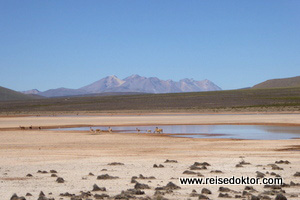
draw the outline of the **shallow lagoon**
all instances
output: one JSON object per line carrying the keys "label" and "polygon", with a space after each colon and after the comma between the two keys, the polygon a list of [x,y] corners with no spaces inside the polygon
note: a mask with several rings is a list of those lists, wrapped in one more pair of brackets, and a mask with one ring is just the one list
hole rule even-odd
{"label": "shallow lagoon", "polygon": [[[170,134],[174,137],[204,138],[223,138],[246,139],[270,140],[291,139],[296,138],[300,138],[300,126],[277,126],[255,125],[162,125],[158,127],[163,129],[163,134]],[[150,129],[153,134],[156,126],[112,126],[113,132],[128,133],[137,133],[136,128],[140,129],[140,134],[149,134],[145,132]],[[62,130],[89,130],[91,127],[79,127],[77,128],[71,128],[59,129]],[[100,127],[92,127],[94,129],[108,130],[107,126],[103,127],[99,126]]]}

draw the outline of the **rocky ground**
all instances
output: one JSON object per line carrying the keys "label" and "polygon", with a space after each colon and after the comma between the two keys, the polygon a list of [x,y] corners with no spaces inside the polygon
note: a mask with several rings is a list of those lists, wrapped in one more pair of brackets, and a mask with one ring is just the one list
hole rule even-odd
{"label": "rocky ground", "polygon": [[[159,122],[159,116],[145,116],[145,118],[76,117],[64,118],[60,117],[42,118],[35,117],[13,118],[0,119],[0,180],[0,194],[1,200],[12,199],[40,200],[53,199],[57,200],[98,199],[245,199],[289,199],[293,200],[300,199],[300,164],[299,139],[287,140],[252,140],[176,138],[163,136],[155,134],[139,134],[101,133],[97,134],[81,131],[54,131],[34,129],[20,130],[19,126],[41,125],[42,126],[81,124],[89,122],[94,125],[96,121],[104,124],[109,122],[130,124],[130,120],[138,119],[137,122]],[[179,177],[216,177],[224,177],[240,176],[259,177],[283,177],[284,185],[274,185],[180,185]],[[247,121],[252,122],[259,121],[263,123],[275,122],[280,123],[298,123],[298,116],[258,116],[245,116],[241,115],[233,117],[224,115],[214,117],[210,116],[202,117],[205,122],[225,121],[233,123]],[[160,122],[173,124],[199,120],[202,118],[176,118],[168,116],[162,116]]]}

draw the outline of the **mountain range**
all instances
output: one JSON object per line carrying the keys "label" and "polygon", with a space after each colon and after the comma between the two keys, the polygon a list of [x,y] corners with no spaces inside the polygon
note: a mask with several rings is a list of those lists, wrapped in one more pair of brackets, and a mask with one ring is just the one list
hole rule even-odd
{"label": "mountain range", "polygon": [[[80,97],[91,96],[101,96],[124,95],[134,95],[144,93],[164,93],[169,92],[192,91],[200,85],[203,87],[193,91],[199,91],[220,90],[220,88],[211,82],[207,80],[201,81],[195,81],[192,79],[183,79],[177,82],[171,80],[165,81],[153,77],[151,78],[147,78],[136,75],[133,75],[122,80],[119,79],[115,76],[109,76],[102,79],[91,84],[78,89],[73,89],[63,88],[53,89],[42,92],[36,89],[25,91],[23,93],[19,92],[0,86],[0,101],[28,100],[33,99],[38,99],[47,97],[72,96]],[[254,89],[277,88],[295,88],[300,87],[300,75],[295,77],[268,80],[261,83],[257,84],[252,87],[244,88],[242,89]],[[134,92],[121,92],[123,91],[136,91]],[[161,82],[161,84],[153,84],[158,82]],[[164,87],[164,91],[160,90]],[[149,85],[152,87],[147,87]]]}
{"label": "mountain range", "polygon": [[52,89],[42,92],[35,89],[26,91],[23,91],[23,93],[28,94],[35,94],[40,95],[46,97],[55,97],[64,96],[85,95],[101,93],[111,93],[113,92],[118,93],[122,92],[126,93],[130,92],[147,93],[170,93],[191,92],[208,91],[212,91],[221,90],[221,88],[216,85],[212,82],[208,80],[197,81],[192,79],[183,79],[177,82],[172,80],[162,80],[156,77],[144,77],[137,75],[133,75],[128,77],[124,79],[119,79],[117,76],[113,75],[112,76],[108,76],[90,84],[80,88],[76,89],[62,88]]}

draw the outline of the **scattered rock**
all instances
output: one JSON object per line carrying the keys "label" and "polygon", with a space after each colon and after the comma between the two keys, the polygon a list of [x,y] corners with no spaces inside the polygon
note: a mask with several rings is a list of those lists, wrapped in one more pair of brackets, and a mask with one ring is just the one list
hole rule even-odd
{"label": "scattered rock", "polygon": [[236,166],[236,168],[243,167],[243,165],[241,164],[236,164],[235,168]]}
{"label": "scattered rock", "polygon": [[226,187],[219,187],[219,191],[222,192],[230,192],[232,190]]}
{"label": "scattered rock", "polygon": [[258,196],[252,195],[251,196],[251,200],[260,200],[260,198]]}
{"label": "scattered rock", "polygon": [[290,185],[285,183],[281,184],[281,187],[290,187]]}
{"label": "scattered rock", "polygon": [[282,194],[278,194],[275,198],[275,200],[287,200],[287,198]]}
{"label": "scattered rock", "polygon": [[149,185],[140,183],[137,182],[134,187],[136,189],[150,189]]}
{"label": "scattered rock", "polygon": [[180,189],[182,188],[178,186],[171,182],[169,182],[166,186],[160,187],[155,188],[155,190],[168,190],[172,191],[173,190]]}
{"label": "scattered rock", "polygon": [[38,170],[37,173],[40,173],[45,174],[49,172],[45,171]]}
{"label": "scattered rock", "polygon": [[289,164],[291,163],[287,160],[284,161],[282,160],[278,161],[275,161],[276,164]]}
{"label": "scattered rock", "polygon": [[154,194],[154,196],[158,196],[158,195],[162,196],[165,195],[165,192],[164,192],[160,190],[156,190]]}
{"label": "scattered rock", "polygon": [[201,162],[194,162],[194,164],[192,165],[199,166],[211,166],[209,163],[205,162],[199,163]]}
{"label": "scattered rock", "polygon": [[253,186],[245,186],[244,190],[249,190],[253,191],[254,190]]}
{"label": "scattered rock", "polygon": [[190,168],[190,170],[205,170],[208,168],[206,166],[202,166],[200,167],[196,165],[191,165]]}
{"label": "scattered rock", "polygon": [[243,160],[242,161],[238,163],[241,165],[249,165],[252,164]]}
{"label": "scattered rock", "polygon": [[209,173],[224,173],[220,170],[213,170]]}
{"label": "scattered rock", "polygon": [[164,187],[166,191],[167,190],[173,190],[180,189],[182,188],[178,186],[172,182],[170,182]]}
{"label": "scattered rock", "polygon": [[42,190],[39,194],[39,196],[45,196],[45,195]]}
{"label": "scattered rock", "polygon": [[199,194],[199,195],[198,199],[201,200],[205,200],[210,199],[208,197],[202,194]]}
{"label": "scattered rock", "polygon": [[134,196],[130,194],[123,191],[122,190],[121,194],[116,195],[114,198],[115,199],[127,199],[125,200],[130,199],[136,198]]}
{"label": "scattered rock", "polygon": [[75,194],[71,194],[67,192],[66,193],[62,193],[58,196],[69,197],[75,196]]}
{"label": "scattered rock", "polygon": [[56,182],[60,183],[64,183],[64,179],[62,177],[58,177],[56,181]]}
{"label": "scattered rock", "polygon": [[84,199],[86,199],[92,196],[92,193],[90,191],[86,192],[81,191],[80,193],[82,194],[79,195],[72,198],[77,198],[78,196],[79,200]]}
{"label": "scattered rock", "polygon": [[33,177],[33,175],[31,174],[27,174],[26,177]]}
{"label": "scattered rock", "polygon": [[292,181],[290,181],[290,186],[300,186],[300,183],[295,183]]}
{"label": "scattered rock", "polygon": [[13,194],[11,198],[9,199],[12,200],[26,200],[26,198],[22,196],[23,197],[18,197],[17,194]]}
{"label": "scattered rock", "polygon": [[212,194],[210,190],[206,188],[204,188],[201,190],[201,194]]}
{"label": "scattered rock", "polygon": [[109,198],[109,195],[105,194],[100,194],[102,195],[98,194],[95,194],[94,197],[96,199],[102,199]]}
{"label": "scattered rock", "polygon": [[96,184],[94,184],[93,187],[92,191],[106,191],[106,188],[104,187],[100,187]]}
{"label": "scattered rock", "polygon": [[116,176],[111,176],[107,174],[102,174],[104,175],[100,175],[96,178],[99,179],[106,179],[104,180],[109,179],[116,179],[120,178]]}
{"label": "scattered rock", "polygon": [[263,195],[275,195],[283,193],[285,193],[285,191],[281,189],[279,190],[270,190],[262,192]]}
{"label": "scattered rock", "polygon": [[184,174],[188,174],[192,175],[197,174],[196,172],[188,170],[187,170],[182,173]]}
{"label": "scattered rock", "polygon": [[164,190],[164,187],[156,187],[155,190]]}
{"label": "scattered rock", "polygon": [[248,193],[253,192],[258,192],[252,187],[254,186],[245,186],[244,190],[251,191]]}
{"label": "scattered rock", "polygon": [[69,200],[83,200],[83,198],[80,194],[79,196],[75,196],[71,197],[71,199]]}
{"label": "scattered rock", "polygon": [[26,196],[32,196],[32,194],[30,193],[26,193],[25,197]]}
{"label": "scattered rock", "polygon": [[51,177],[57,177],[57,175],[55,174],[51,174]]}
{"label": "scattered rock", "polygon": [[151,199],[145,199],[148,200],[169,200],[161,195],[157,195],[155,196]]}
{"label": "scattered rock", "polygon": [[138,178],[135,176],[134,175],[131,179],[131,183],[137,183],[136,179]]}
{"label": "scattered rock", "polygon": [[258,179],[259,178],[262,178],[266,175],[264,173],[257,171],[256,171]]}
{"label": "scattered rock", "polygon": [[296,184],[292,181],[290,181],[290,186],[295,186]]}
{"label": "scattered rock", "polygon": [[281,186],[279,185],[264,185],[264,188],[270,188],[274,190],[276,190],[277,188],[277,190],[281,189]]}
{"label": "scattered rock", "polygon": [[190,197],[198,197],[200,195],[195,191],[197,190],[192,190],[191,195],[190,193]]}
{"label": "scattered rock", "polygon": [[88,175],[90,176],[94,176],[94,174],[90,172]]}
{"label": "scattered rock", "polygon": [[259,196],[260,200],[271,200],[271,197],[270,197],[266,195],[259,195],[258,198]]}
{"label": "scattered rock", "polygon": [[178,161],[176,160],[168,160],[168,159],[163,163],[178,163]]}
{"label": "scattered rock", "polygon": [[126,193],[132,195],[141,195],[145,194],[145,192],[139,189],[129,189],[124,192],[123,190],[123,193]]}
{"label": "scattered rock", "polygon": [[111,166],[120,165],[124,165],[124,163],[116,162],[111,162],[113,163],[109,163],[108,165],[113,165]]}
{"label": "scattered rock", "polygon": [[204,177],[204,175],[199,172],[189,171],[191,170],[187,170],[183,172],[183,174],[196,175],[199,177]]}
{"label": "scattered rock", "polygon": [[298,177],[300,176],[300,172],[296,172],[293,176]]}
{"label": "scattered rock", "polygon": [[56,200],[53,198],[47,198],[43,192],[42,190],[39,195],[39,198],[36,200]]}
{"label": "scattered rock", "polygon": [[223,195],[223,193],[219,193],[218,197],[225,198],[232,198],[228,193],[224,193]]}
{"label": "scattered rock", "polygon": [[273,164],[271,166],[273,171],[274,170],[283,170],[283,168],[281,168],[275,164]]}
{"label": "scattered rock", "polygon": [[141,174],[140,174],[138,178],[141,179],[156,179],[154,176],[146,177]]}
{"label": "scattered rock", "polygon": [[50,173],[57,173],[57,171],[55,170],[50,170]]}
{"label": "scattered rock", "polygon": [[18,198],[17,194],[14,193],[10,199],[11,200],[18,200],[19,196]]}
{"label": "scattered rock", "polygon": [[164,165],[160,164],[159,165],[155,164],[154,163],[153,168],[164,168]]}

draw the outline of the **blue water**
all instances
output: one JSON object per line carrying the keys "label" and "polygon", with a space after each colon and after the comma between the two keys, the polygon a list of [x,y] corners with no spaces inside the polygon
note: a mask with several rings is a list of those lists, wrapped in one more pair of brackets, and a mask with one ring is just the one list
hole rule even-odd
{"label": "blue water", "polygon": [[[291,139],[296,138],[300,138],[300,126],[275,126],[253,125],[164,125],[158,127],[163,129],[163,134],[174,134],[173,137],[179,137],[202,138],[223,138],[246,139],[271,140]],[[112,128],[113,132],[128,133],[137,133],[136,128],[141,129],[140,134],[149,134],[145,132],[150,129],[153,134],[156,126],[116,126]],[[79,127],[77,128],[71,128],[59,129],[62,130],[89,130],[91,127]],[[100,127],[92,127],[94,129],[108,130],[108,126],[103,127],[99,126]]]}

